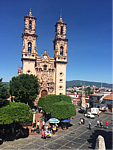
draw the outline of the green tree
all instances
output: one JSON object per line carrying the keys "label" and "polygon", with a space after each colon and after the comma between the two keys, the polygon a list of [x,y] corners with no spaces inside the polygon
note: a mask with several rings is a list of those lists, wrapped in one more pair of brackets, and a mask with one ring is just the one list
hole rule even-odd
{"label": "green tree", "polygon": [[26,121],[29,122],[27,121],[32,121],[33,117],[33,114],[29,106],[29,105],[23,103],[17,102],[10,102],[9,105],[5,106],[0,109],[0,124],[10,124],[14,122],[20,122],[22,123]]}
{"label": "green tree", "polygon": [[39,85],[38,80],[36,76],[31,74],[32,75],[26,74],[20,74],[19,76],[15,77],[12,78],[12,81],[11,79],[9,83],[10,85],[10,92],[11,96],[15,96],[14,100],[16,101],[14,102],[23,102],[27,104],[27,102],[30,106],[34,100],[35,101],[36,98],[39,93]]}
{"label": "green tree", "polygon": [[62,101],[60,102],[54,103],[53,105],[53,109],[51,113],[51,117],[53,118],[57,118],[61,120],[62,119],[66,119],[72,117],[70,116],[75,116],[76,114],[75,106],[71,103],[65,102],[66,101]]}
{"label": "green tree", "polygon": [[69,96],[65,95],[57,95],[53,94],[55,95],[46,95],[42,101],[42,104],[41,101],[40,103],[41,99],[39,100],[38,105],[43,107],[43,109],[44,111],[49,113],[52,112],[53,108],[54,107],[52,107],[54,103],[58,102],[63,101],[70,103],[72,103],[71,98]]}
{"label": "green tree", "polygon": [[88,87],[84,89],[86,97],[90,95],[91,94],[92,94],[91,88],[89,87]]}
{"label": "green tree", "polygon": [[0,108],[4,106],[9,104],[9,102],[10,101],[6,100],[9,96],[8,90],[8,86],[3,83],[2,82],[2,77],[0,80]]}
{"label": "green tree", "polygon": [[46,97],[40,97],[38,101],[38,105],[39,107],[43,107],[44,102],[45,98]]}

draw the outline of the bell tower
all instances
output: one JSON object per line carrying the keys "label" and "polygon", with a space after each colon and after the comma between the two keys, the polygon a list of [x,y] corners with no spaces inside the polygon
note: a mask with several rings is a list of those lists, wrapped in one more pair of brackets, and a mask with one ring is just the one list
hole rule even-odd
{"label": "bell tower", "polygon": [[35,65],[38,52],[36,48],[36,42],[38,35],[36,33],[36,28],[35,30],[36,24],[36,16],[35,18],[32,14],[32,11],[30,10],[28,15],[26,16],[24,16],[24,33],[22,33],[23,44],[22,53],[22,59],[21,59],[23,66],[23,73],[27,74],[25,73],[34,74],[35,76]]}
{"label": "bell tower", "polygon": [[66,25],[68,25],[64,22],[63,21],[61,16],[59,20],[56,24],[55,27],[55,37],[53,41],[54,48],[53,51],[53,56],[55,60],[56,76],[55,74],[56,84],[56,93],[57,95],[62,94],[64,94],[65,96],[66,92],[66,73],[67,57],[67,45],[68,39],[66,37]]}

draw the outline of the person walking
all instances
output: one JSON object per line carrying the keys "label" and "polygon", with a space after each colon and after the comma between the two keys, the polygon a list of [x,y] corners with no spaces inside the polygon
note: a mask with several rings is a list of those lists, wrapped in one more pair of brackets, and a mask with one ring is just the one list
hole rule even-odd
{"label": "person walking", "polygon": [[97,114],[98,116],[99,118],[99,110]]}
{"label": "person walking", "polygon": [[98,119],[97,121],[97,126],[98,128],[100,123]]}
{"label": "person walking", "polygon": [[42,126],[43,124],[42,129],[44,130],[45,123],[43,119]]}
{"label": "person walking", "polygon": [[109,123],[107,119],[106,124],[106,129],[108,129],[108,128]]}
{"label": "person walking", "polygon": [[39,129],[40,122],[38,120],[37,125],[37,129]]}
{"label": "person walking", "polygon": [[89,120],[89,130],[91,130],[91,122]]}
{"label": "person walking", "polygon": [[85,118],[83,118],[83,124],[85,124]]}
{"label": "person walking", "polygon": [[81,118],[81,124],[83,124],[83,118]]}
{"label": "person walking", "polygon": [[101,119],[100,123],[100,127],[103,128],[103,123]]}

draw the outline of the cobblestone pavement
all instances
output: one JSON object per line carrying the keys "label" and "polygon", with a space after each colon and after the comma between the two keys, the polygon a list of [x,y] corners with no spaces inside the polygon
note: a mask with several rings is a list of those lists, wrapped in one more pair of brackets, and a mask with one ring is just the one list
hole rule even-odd
{"label": "cobblestone pavement", "polygon": [[[42,139],[41,136],[42,135],[30,135],[30,136],[26,138],[22,138],[14,141],[7,141],[0,145],[0,149],[40,149],[95,149],[95,147],[96,139],[98,135],[102,135],[104,137],[107,150],[108,149],[112,149],[112,115],[110,114],[102,114],[98,117],[97,115],[94,119],[85,118],[85,125],[79,125],[79,119],[84,116],[83,115],[78,113],[75,117],[71,122],[72,126],[71,126],[66,130],[59,130],[54,136],[53,134],[51,138]],[[104,129],[98,128],[96,127],[96,123],[98,119],[103,121],[105,128],[105,124],[106,120],[108,120],[110,124],[108,129],[102,128]],[[88,124],[89,120],[91,121],[92,125],[92,127],[90,131],[88,128]]]}

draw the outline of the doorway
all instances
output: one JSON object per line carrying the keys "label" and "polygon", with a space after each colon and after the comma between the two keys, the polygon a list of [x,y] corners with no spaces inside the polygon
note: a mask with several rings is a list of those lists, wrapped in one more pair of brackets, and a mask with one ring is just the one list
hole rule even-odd
{"label": "doorway", "polygon": [[112,105],[108,104],[107,103],[108,111],[111,112],[112,112]]}
{"label": "doorway", "polygon": [[45,97],[47,95],[47,91],[45,90],[44,89],[41,93],[41,97]]}

